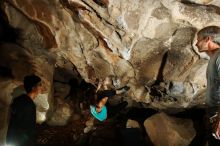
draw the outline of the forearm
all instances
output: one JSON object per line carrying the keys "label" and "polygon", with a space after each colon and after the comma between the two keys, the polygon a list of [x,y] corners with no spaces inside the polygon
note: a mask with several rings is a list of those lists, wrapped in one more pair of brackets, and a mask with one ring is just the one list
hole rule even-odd
{"label": "forearm", "polygon": [[122,93],[122,90],[116,90],[116,93],[117,95]]}

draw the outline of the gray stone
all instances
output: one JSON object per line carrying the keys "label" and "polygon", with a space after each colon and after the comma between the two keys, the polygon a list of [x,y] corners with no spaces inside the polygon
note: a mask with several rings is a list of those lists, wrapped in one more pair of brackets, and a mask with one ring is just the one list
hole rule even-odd
{"label": "gray stone", "polygon": [[127,123],[126,124],[126,128],[140,128],[140,126],[138,122],[134,120],[128,119]]}

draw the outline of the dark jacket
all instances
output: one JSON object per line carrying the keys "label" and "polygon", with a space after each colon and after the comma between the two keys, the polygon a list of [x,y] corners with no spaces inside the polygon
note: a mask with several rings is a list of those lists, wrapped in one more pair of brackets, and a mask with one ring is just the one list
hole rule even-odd
{"label": "dark jacket", "polygon": [[10,120],[7,134],[6,143],[18,146],[34,146],[36,142],[36,107],[34,103],[31,98],[24,94],[14,99],[13,103],[11,104],[10,115]]}

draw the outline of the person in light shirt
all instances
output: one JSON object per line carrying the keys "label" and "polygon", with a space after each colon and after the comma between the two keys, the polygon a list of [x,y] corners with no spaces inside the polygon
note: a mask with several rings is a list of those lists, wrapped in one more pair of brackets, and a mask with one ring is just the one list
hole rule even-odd
{"label": "person in light shirt", "polygon": [[[199,31],[197,34],[197,41],[196,45],[198,49],[199,52],[205,52],[209,55],[210,59],[208,65],[206,74],[207,80],[207,84],[206,101],[208,117],[209,120],[207,125],[209,126],[208,131],[209,135],[210,135],[208,139],[209,141],[209,146],[216,145],[220,145],[220,107],[219,109],[220,101],[220,27],[216,26],[207,26]],[[215,139],[212,138],[214,137]]]}

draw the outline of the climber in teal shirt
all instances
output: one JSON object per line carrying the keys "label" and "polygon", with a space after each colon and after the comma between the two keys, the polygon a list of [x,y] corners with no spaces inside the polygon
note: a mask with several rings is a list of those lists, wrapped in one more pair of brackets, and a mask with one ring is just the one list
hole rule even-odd
{"label": "climber in teal shirt", "polygon": [[110,98],[116,95],[116,94],[120,94],[124,93],[130,89],[128,86],[126,86],[122,88],[117,90],[106,90],[97,92],[97,94],[94,105],[90,105],[90,111],[93,116],[94,117],[100,121],[104,121],[108,118],[106,117],[111,117],[113,116],[121,110],[126,107],[128,103],[125,101],[122,102],[117,105],[113,106],[110,106],[108,102],[108,98]]}
{"label": "climber in teal shirt", "polygon": [[107,119],[107,109],[105,105],[103,106],[100,112],[97,112],[96,110],[96,106],[91,105],[90,108],[91,113],[94,117],[100,121],[103,121]]}

